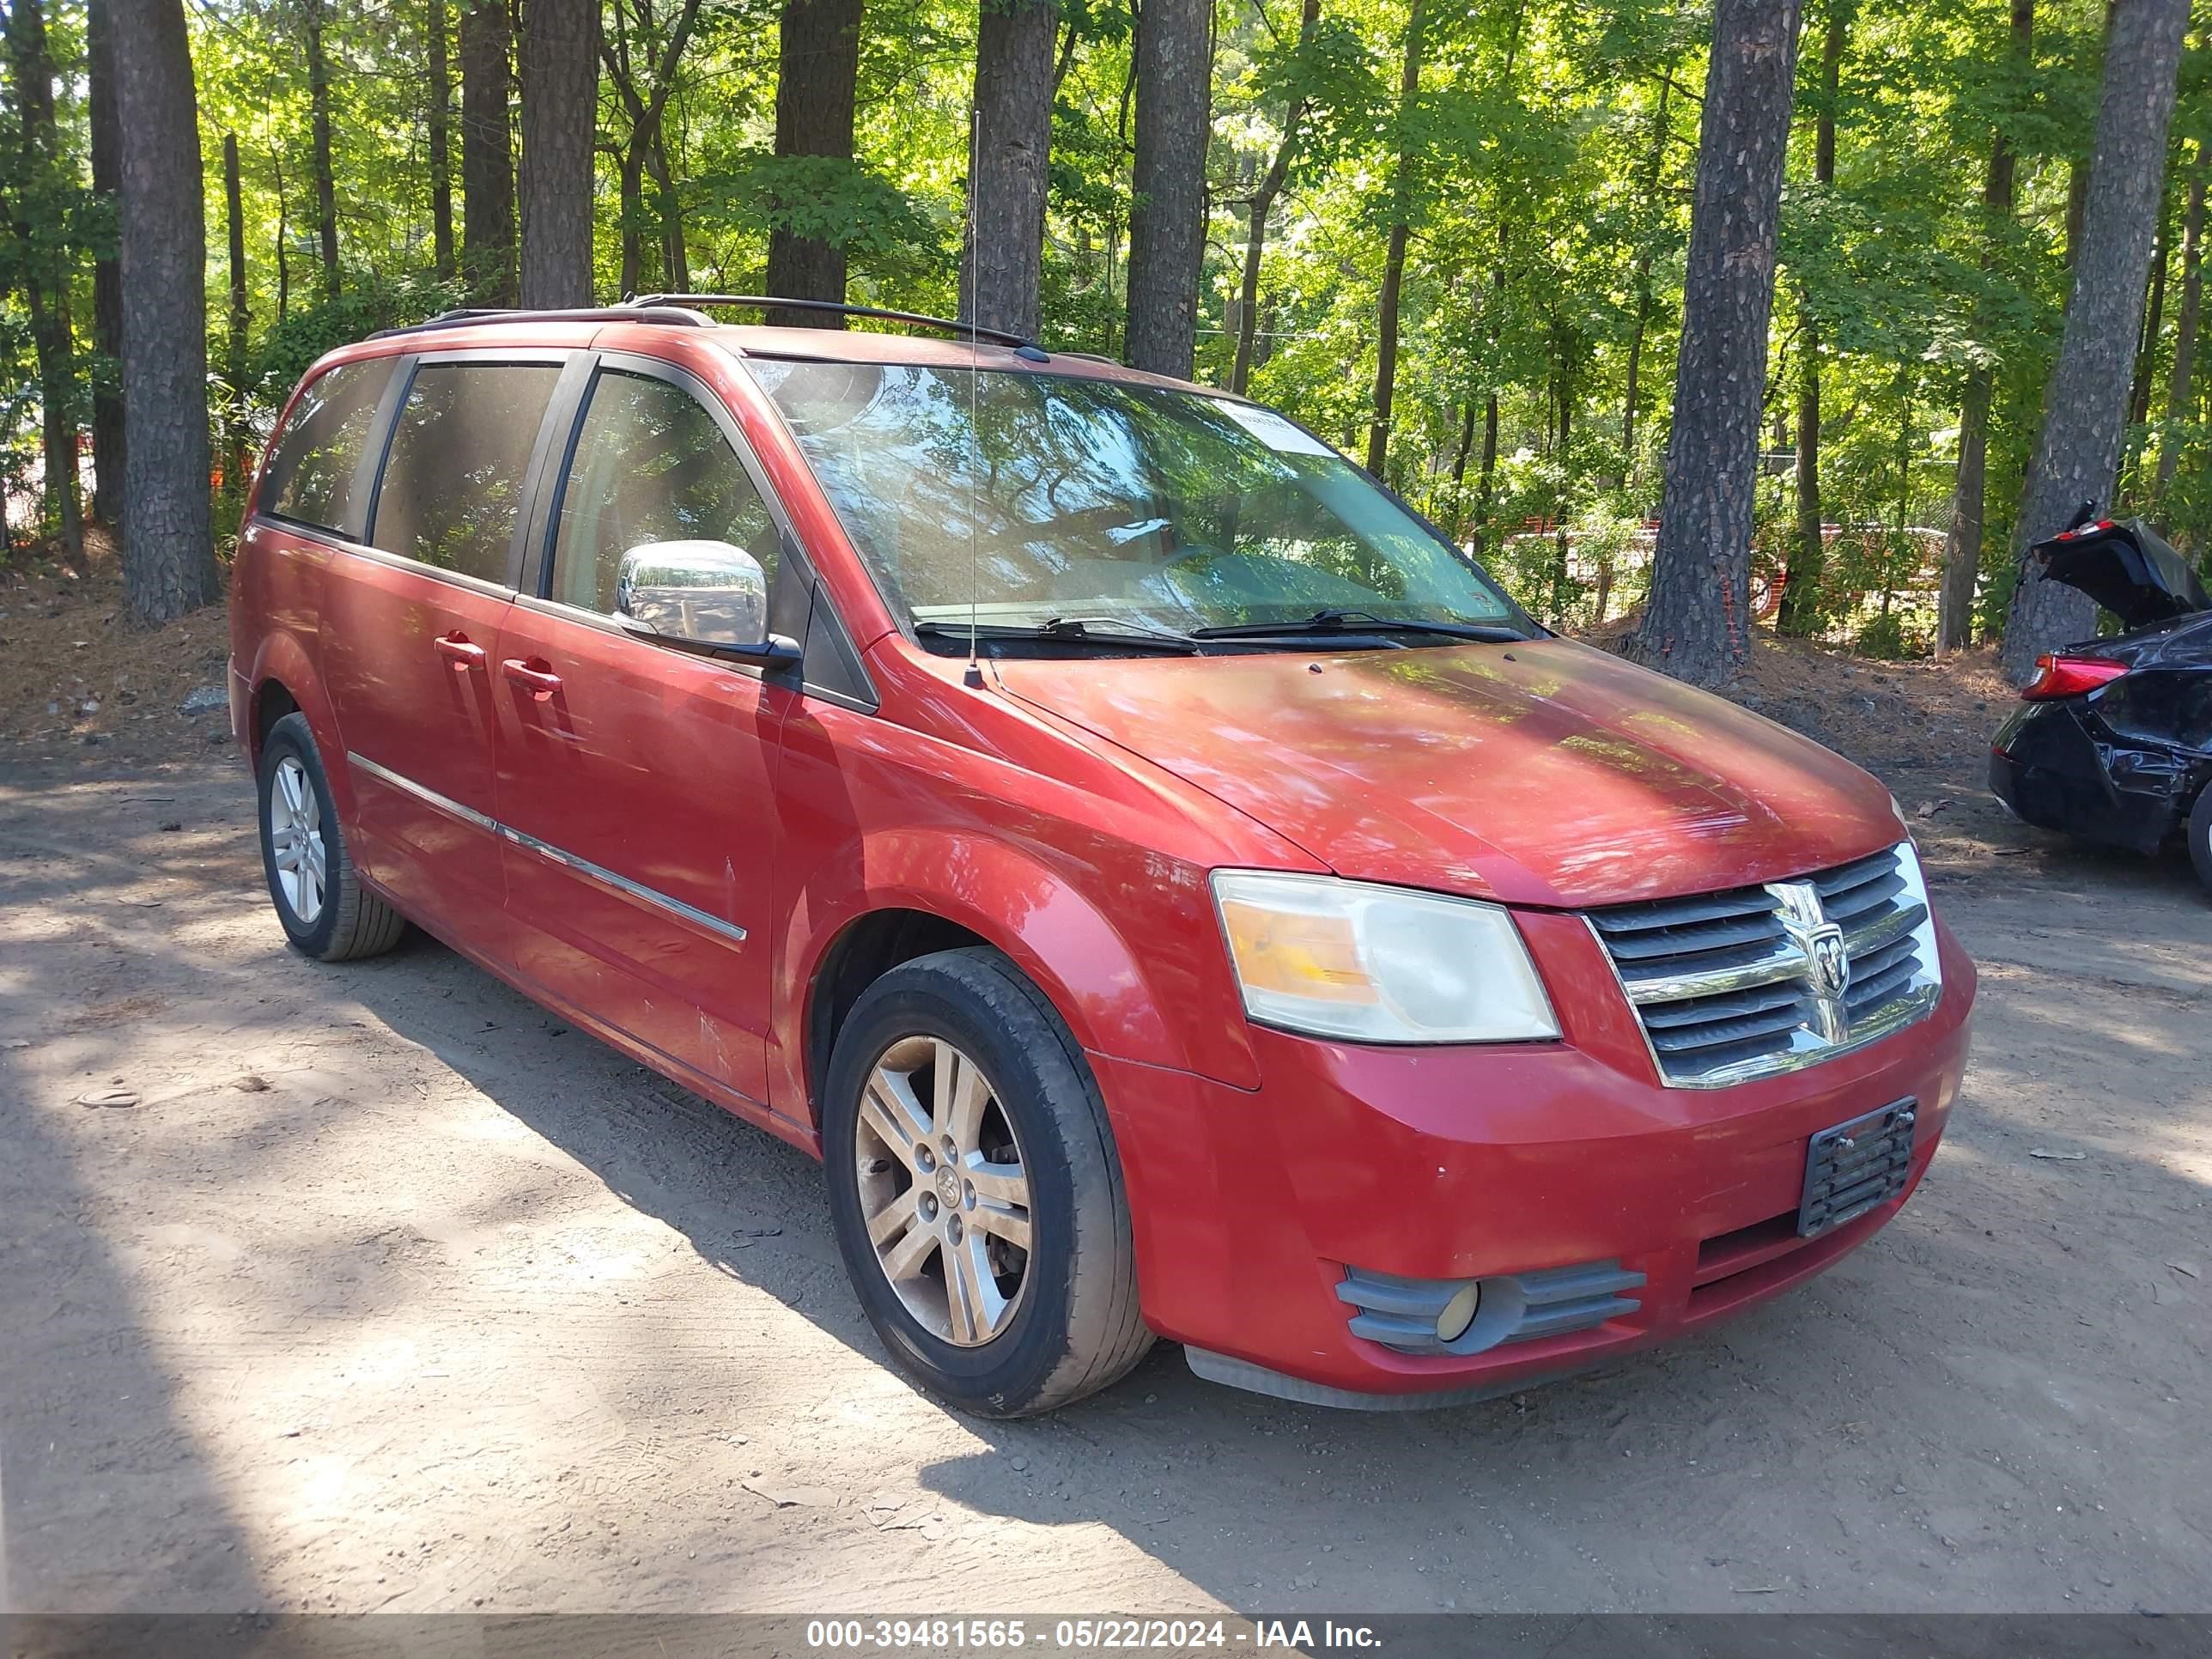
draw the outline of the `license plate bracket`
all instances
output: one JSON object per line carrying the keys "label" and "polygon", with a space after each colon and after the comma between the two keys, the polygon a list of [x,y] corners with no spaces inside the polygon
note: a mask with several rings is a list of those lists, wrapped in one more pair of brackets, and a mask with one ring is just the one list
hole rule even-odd
{"label": "license plate bracket", "polygon": [[1916,1098],[1909,1097],[1814,1134],[1808,1147],[1797,1228],[1800,1237],[1813,1238],[1872,1210],[1900,1193],[1908,1181],[1917,1116]]}

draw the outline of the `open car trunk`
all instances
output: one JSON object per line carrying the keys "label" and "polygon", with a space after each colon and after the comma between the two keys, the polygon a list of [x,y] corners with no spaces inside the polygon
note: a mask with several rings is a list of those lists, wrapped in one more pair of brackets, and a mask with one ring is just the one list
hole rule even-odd
{"label": "open car trunk", "polygon": [[2140,519],[2084,526],[2036,544],[2033,552],[2041,559],[2045,577],[2085,593],[2131,630],[2212,609],[2212,599],[2187,561]]}

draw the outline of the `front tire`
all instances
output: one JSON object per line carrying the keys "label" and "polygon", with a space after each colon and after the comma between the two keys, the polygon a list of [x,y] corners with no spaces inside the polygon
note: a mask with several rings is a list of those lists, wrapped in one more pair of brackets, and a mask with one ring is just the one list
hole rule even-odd
{"label": "front tire", "polygon": [[1041,993],[997,952],[977,948],[939,952],[894,968],[862,994],[837,1037],[830,1065],[823,1127],[829,1206],[845,1266],[872,1324],[899,1364],[963,1410],[1005,1419],[1047,1412],[1109,1385],[1135,1364],[1152,1341],[1139,1312],[1132,1231],[1121,1175],[1104,1108],[1078,1045]]}
{"label": "front tire", "polygon": [[263,744],[258,773],[260,839],[271,905],[291,945],[310,957],[333,963],[388,951],[403,937],[408,924],[399,914],[362,886],[347,849],[312,732],[303,714],[293,713],[275,722]]}

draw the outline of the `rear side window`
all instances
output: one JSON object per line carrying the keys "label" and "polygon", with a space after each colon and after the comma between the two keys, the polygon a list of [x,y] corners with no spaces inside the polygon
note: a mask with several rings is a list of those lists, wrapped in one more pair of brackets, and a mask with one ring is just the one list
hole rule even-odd
{"label": "rear side window", "polygon": [[394,430],[377,496],[373,546],[434,567],[499,584],[507,580],[508,560],[531,452],[561,369],[558,365],[425,362],[417,367]]}
{"label": "rear side window", "polygon": [[380,401],[391,376],[392,360],[380,359],[336,367],[319,376],[302,392],[289,422],[272,447],[262,488],[263,510],[277,518],[358,539],[362,532],[367,501],[356,496],[355,482]]}

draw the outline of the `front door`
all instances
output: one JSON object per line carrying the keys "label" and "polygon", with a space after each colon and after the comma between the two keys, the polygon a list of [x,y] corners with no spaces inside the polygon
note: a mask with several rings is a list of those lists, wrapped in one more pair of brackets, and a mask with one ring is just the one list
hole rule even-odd
{"label": "front door", "polygon": [[714,1083],[764,1104],[771,943],[768,925],[776,817],[772,794],[779,724],[796,694],[764,679],[760,671],[686,653],[633,636],[615,620],[615,587],[623,552],[646,543],[703,539],[732,543],[756,555],[775,580],[778,533],[761,489],[736,447],[737,432],[679,374],[625,360],[597,370],[552,510],[544,597],[524,597],[507,614],[492,670],[498,723],[496,795],[517,966],[562,998]]}
{"label": "front door", "polygon": [[495,951],[504,891],[493,813],[492,750],[497,667],[493,653],[511,603],[518,514],[532,447],[561,370],[561,361],[500,362],[428,356],[416,362],[404,387],[375,499],[368,550],[341,558],[326,580],[319,637],[356,801],[359,866],[408,913],[448,936]]}

